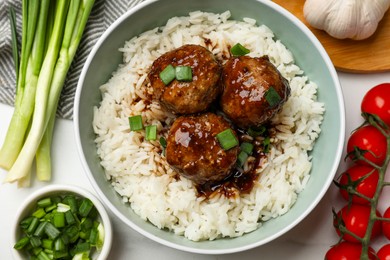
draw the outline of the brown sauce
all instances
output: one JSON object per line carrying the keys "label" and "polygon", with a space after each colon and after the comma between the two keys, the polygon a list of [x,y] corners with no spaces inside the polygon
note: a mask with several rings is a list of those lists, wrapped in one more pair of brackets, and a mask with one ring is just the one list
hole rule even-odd
{"label": "brown sauce", "polygon": [[237,196],[241,194],[247,194],[251,192],[259,176],[257,170],[262,166],[267,155],[262,152],[262,148],[255,146],[253,155],[252,156],[256,159],[251,163],[249,171],[245,172],[237,167],[232,170],[230,176],[219,182],[215,183],[206,183],[202,185],[197,185],[196,187],[199,197],[203,196],[207,198],[214,196],[216,193],[224,196],[228,198],[232,198]]}

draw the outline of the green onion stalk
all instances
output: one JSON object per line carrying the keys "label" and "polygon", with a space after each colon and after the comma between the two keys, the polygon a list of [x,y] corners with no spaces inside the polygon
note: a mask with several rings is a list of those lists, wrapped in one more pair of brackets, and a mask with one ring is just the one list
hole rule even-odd
{"label": "green onion stalk", "polygon": [[[14,114],[7,133],[6,139],[0,152],[0,166],[9,170],[4,182],[23,182],[28,179],[33,161],[36,155],[37,167],[37,176],[39,180],[48,181],[51,177],[51,168],[50,149],[58,100],[68,71],[77,49],[94,2],[94,0],[71,0],[57,1],[54,6],[49,0],[37,1],[31,1],[23,0],[23,19],[21,60],[18,80]],[[49,13],[39,12],[36,30],[27,30],[30,24],[34,24],[34,17],[29,15],[33,12],[32,8],[36,8],[33,3],[39,5],[39,1],[42,9],[46,7]],[[27,59],[33,63],[33,56],[41,57],[40,52],[44,53],[43,63],[35,62],[34,66],[24,65]],[[34,72],[39,71],[38,76],[32,79],[36,81],[35,86],[30,88],[25,82],[29,82],[30,78],[29,70]],[[21,116],[21,111],[31,113],[30,116]],[[42,19],[47,27],[39,26]],[[29,52],[31,38],[35,39]],[[19,132],[20,125],[24,127]],[[31,102],[25,102],[26,98]]]}
{"label": "green onion stalk", "polygon": [[50,89],[48,104],[46,111],[47,116],[46,121],[46,130],[44,134],[43,139],[37,153],[37,178],[44,181],[50,180],[51,170],[50,149],[56,115],[56,110],[63,85],[68,71],[82,37],[84,29],[86,24],[94,2],[94,0],[74,0],[71,1],[66,22],[64,36],[59,54],[59,57],[55,69],[52,83]]}
{"label": "green onion stalk", "polygon": [[[355,234],[347,229],[342,221],[338,218],[336,213],[334,212],[334,217],[336,221],[336,227],[340,230],[342,234],[348,234],[352,236],[358,240],[362,245],[361,260],[369,260],[369,252],[370,240],[373,228],[376,221],[386,221],[390,222],[390,219],[380,217],[376,215],[380,195],[382,191],[385,186],[390,186],[390,182],[385,182],[385,177],[388,166],[390,162],[390,128],[377,116],[373,114],[363,113],[362,116],[366,119],[366,123],[367,123],[375,127],[386,137],[387,147],[386,156],[385,160],[382,165],[378,165],[366,159],[364,156],[365,153],[371,151],[362,150],[356,147],[355,148],[351,155],[354,161],[356,160],[363,161],[370,165],[379,172],[379,176],[377,188],[373,197],[369,198],[358,192],[355,188],[350,189],[349,190],[347,186],[342,188],[346,189],[351,196],[354,195],[364,198],[370,202],[370,217],[367,226],[366,232],[363,238],[360,237]],[[341,184],[336,183],[337,186],[341,187]],[[367,176],[372,173],[371,171]]]}
{"label": "green onion stalk", "polygon": [[[15,161],[22,147],[33,111],[35,99],[36,86],[43,58],[42,41],[45,37],[45,26],[46,22],[37,27],[38,17],[40,9],[39,5],[40,1],[36,0],[29,1],[23,0],[23,13],[22,20],[23,24],[22,35],[21,58],[20,63],[20,74],[16,74],[17,80],[16,94],[15,101],[15,109],[6,136],[4,143],[0,152],[0,167],[9,170]],[[41,10],[45,9],[48,1],[42,1],[41,6]],[[40,16],[41,20],[46,20],[43,11]],[[12,23],[13,27],[13,33],[15,35],[16,25]],[[13,49],[18,44],[13,40]]]}

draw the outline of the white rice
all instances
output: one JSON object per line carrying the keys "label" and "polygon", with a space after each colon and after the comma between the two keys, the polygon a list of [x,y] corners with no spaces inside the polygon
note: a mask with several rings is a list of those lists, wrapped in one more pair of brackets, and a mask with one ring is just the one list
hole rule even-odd
{"label": "white rice", "polygon": [[[285,214],[294,204],[298,195],[304,188],[310,176],[311,159],[308,153],[313,147],[315,140],[319,135],[325,109],[323,104],[316,101],[317,86],[306,77],[303,72],[294,62],[293,56],[279,40],[274,40],[274,33],[264,25],[257,26],[255,20],[247,18],[242,21],[229,20],[230,12],[216,14],[197,11],[186,17],[174,17],[167,22],[166,26],[145,32],[131,39],[119,50],[123,52],[123,63],[113,74],[112,78],[100,88],[103,96],[100,106],[95,108],[93,125],[96,135],[97,151],[108,180],[123,199],[141,218],[150,222],[159,228],[166,229],[194,241],[215,239],[223,237],[236,237],[260,228],[262,222]],[[128,116],[141,114],[145,124],[157,124],[159,132],[164,129],[162,122],[172,123],[172,116],[165,113],[160,107],[158,103],[145,101],[146,83],[147,72],[154,60],[166,52],[186,44],[198,44],[206,47],[205,39],[210,40],[212,44],[207,46],[220,60],[223,52],[228,53],[230,47],[239,42],[250,50],[250,56],[268,55],[270,60],[290,83],[291,96],[280,112],[272,120],[276,133],[273,139],[267,162],[262,169],[258,180],[250,193],[228,198],[222,195],[215,195],[208,199],[199,197],[192,182],[184,178],[178,178],[162,156],[159,141],[144,141],[144,131],[131,132],[129,128]]]}

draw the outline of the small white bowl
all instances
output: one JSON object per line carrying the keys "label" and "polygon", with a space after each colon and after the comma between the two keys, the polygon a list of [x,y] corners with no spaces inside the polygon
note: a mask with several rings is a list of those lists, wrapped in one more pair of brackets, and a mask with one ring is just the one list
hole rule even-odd
{"label": "small white bowl", "polygon": [[111,222],[106,210],[101,202],[93,194],[86,190],[77,186],[65,185],[60,185],[54,184],[43,187],[32,193],[22,204],[19,208],[16,214],[16,218],[13,224],[13,231],[11,239],[11,247],[14,260],[15,259],[26,259],[27,255],[22,251],[14,249],[13,247],[17,241],[21,238],[21,230],[19,226],[20,221],[26,217],[31,214],[36,206],[37,201],[42,198],[47,197],[54,195],[67,194],[73,194],[81,197],[88,198],[93,203],[97,210],[99,214],[99,220],[103,224],[104,228],[105,236],[103,245],[102,250],[92,255],[92,259],[96,259],[100,260],[107,259],[111,248],[112,240],[112,229]]}

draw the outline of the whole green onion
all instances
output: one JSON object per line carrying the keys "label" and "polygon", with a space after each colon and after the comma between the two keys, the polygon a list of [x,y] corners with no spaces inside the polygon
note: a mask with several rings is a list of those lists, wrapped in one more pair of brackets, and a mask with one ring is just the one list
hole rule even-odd
{"label": "whole green onion", "polygon": [[95,0],[64,0],[58,1],[46,0],[36,1],[22,0],[22,42],[15,101],[15,109],[2,147],[0,151],[0,167],[9,170],[4,182],[18,182],[19,186],[26,186],[30,184],[30,172],[34,158],[36,157],[37,174],[38,180],[47,181],[51,179],[51,162],[50,149],[57,105],[58,101],[66,76],[79,44],[93,4]]}

